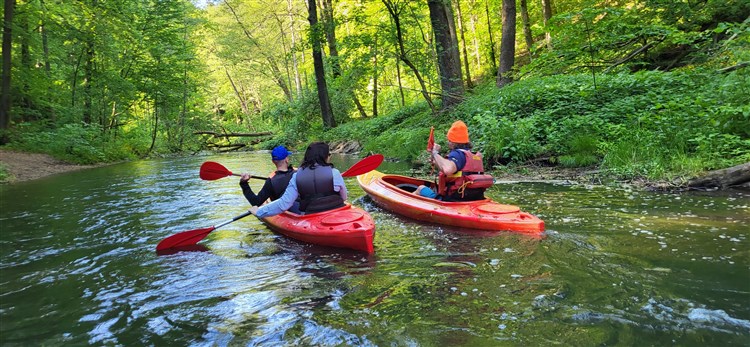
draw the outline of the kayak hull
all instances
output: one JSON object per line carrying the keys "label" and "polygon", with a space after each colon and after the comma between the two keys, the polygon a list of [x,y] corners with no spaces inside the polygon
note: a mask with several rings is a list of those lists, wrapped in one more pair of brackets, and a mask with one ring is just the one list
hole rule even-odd
{"label": "kayak hull", "polygon": [[446,202],[416,195],[409,191],[420,185],[433,186],[432,182],[411,177],[396,175],[389,175],[376,171],[372,171],[366,174],[357,176],[358,182],[363,189],[377,205],[385,209],[412,219],[433,223],[463,228],[496,231],[511,231],[538,235],[544,232],[544,222],[536,216],[521,211],[517,206],[501,204],[489,199],[461,202]]}
{"label": "kayak hull", "polygon": [[269,228],[278,233],[303,242],[324,246],[351,249],[368,253],[374,253],[373,243],[375,228],[374,221],[368,213],[360,208],[347,204],[346,206],[336,209],[317,213],[301,215],[287,212],[274,216],[266,217],[261,219]]}

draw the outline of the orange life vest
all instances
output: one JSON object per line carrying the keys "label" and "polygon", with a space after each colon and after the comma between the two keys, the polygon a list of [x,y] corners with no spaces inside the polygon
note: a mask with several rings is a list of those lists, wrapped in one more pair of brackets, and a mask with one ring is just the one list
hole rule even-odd
{"label": "orange life vest", "polygon": [[485,190],[494,184],[494,178],[484,172],[482,155],[480,152],[474,153],[467,150],[459,149],[465,155],[466,161],[465,165],[452,175],[446,175],[441,171],[438,177],[438,195],[447,196],[457,193],[463,197],[465,189],[481,189]]}

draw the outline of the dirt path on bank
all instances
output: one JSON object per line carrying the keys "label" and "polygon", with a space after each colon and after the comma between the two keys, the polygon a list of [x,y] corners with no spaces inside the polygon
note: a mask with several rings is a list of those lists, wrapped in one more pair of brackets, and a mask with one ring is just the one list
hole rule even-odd
{"label": "dirt path on bank", "polygon": [[0,162],[7,170],[10,175],[8,182],[16,182],[32,180],[56,174],[88,168],[96,167],[98,165],[77,165],[64,162],[54,158],[46,154],[20,152],[4,149],[0,149]]}

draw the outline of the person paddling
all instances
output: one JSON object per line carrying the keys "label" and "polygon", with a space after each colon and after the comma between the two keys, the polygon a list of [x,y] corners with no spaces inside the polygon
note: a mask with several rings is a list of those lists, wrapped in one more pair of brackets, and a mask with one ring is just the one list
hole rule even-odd
{"label": "person paddling", "polygon": [[284,193],[280,198],[260,207],[254,206],[248,210],[259,218],[276,215],[288,210],[299,197],[300,203],[299,209],[303,213],[312,213],[326,211],[345,206],[344,202],[347,198],[347,190],[342,175],[330,162],[331,157],[329,145],[324,142],[314,142],[307,147],[303,161],[299,168],[292,176]]}
{"label": "person paddling", "polygon": [[[276,168],[276,170],[265,182],[263,186],[256,196],[248,182],[252,175],[246,173],[242,174],[239,183],[245,197],[252,206],[259,206],[266,202],[269,198],[273,201],[281,197],[286,189],[293,174],[296,170],[290,165],[289,160],[290,153],[286,147],[280,145],[274,148],[271,153],[272,161]],[[289,212],[300,213],[298,203],[294,203]]]}
{"label": "person paddling", "polygon": [[476,152],[471,152],[472,146],[466,124],[460,120],[454,122],[446,135],[450,151],[446,158],[440,155],[440,145],[435,143],[430,153],[430,160],[438,168],[438,188],[437,192],[429,187],[422,185],[415,190],[415,194],[431,198],[436,198],[448,201],[468,201],[485,199],[484,192],[494,181],[493,177],[484,173],[482,153]]}

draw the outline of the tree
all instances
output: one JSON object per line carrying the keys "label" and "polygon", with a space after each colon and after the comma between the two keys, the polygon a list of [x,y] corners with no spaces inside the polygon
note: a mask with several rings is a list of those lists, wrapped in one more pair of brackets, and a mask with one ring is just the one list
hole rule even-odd
{"label": "tree", "polygon": [[0,136],[0,144],[5,144],[7,141],[7,135],[5,130],[9,129],[10,119],[11,100],[10,96],[12,60],[11,62],[12,36],[12,21],[15,4],[15,0],[4,0],[4,8],[2,54],[2,95],[0,103],[0,130],[2,133]]}
{"label": "tree", "polygon": [[462,52],[463,56],[464,66],[466,77],[466,84],[469,89],[473,86],[471,78],[471,74],[470,70],[469,59],[467,51],[467,45],[465,37],[465,26],[463,23],[463,18],[461,9],[460,4],[460,0],[455,0],[458,17],[458,25],[460,33],[462,45]]}
{"label": "tree", "polygon": [[498,69],[497,68],[497,64],[495,48],[495,43],[493,37],[493,32],[491,22],[491,18],[489,9],[488,0],[485,0],[485,12],[487,19],[487,27],[490,51],[490,58],[492,70],[490,71],[493,75],[497,73]]}
{"label": "tree", "polygon": [[532,59],[532,55],[531,51],[533,43],[533,39],[532,35],[528,9],[527,0],[520,0],[521,14],[523,29],[524,36],[529,57],[529,61]]}
{"label": "tree", "polygon": [[404,44],[403,32],[401,22],[401,13],[405,8],[405,4],[399,2],[394,0],[382,0],[395,24],[397,45],[397,57],[412,70],[420,85],[422,94],[434,114],[436,111],[435,107],[427,90],[424,79],[414,63],[407,56]]}
{"label": "tree", "polygon": [[547,47],[551,50],[552,48],[551,36],[548,25],[550,20],[552,16],[552,0],[541,0],[542,4],[543,21],[545,29],[545,39]]}
{"label": "tree", "polygon": [[321,50],[321,39],[322,33],[318,24],[316,0],[308,0],[308,20],[310,24],[310,42],[312,46],[312,51],[315,74],[319,100],[323,122],[325,127],[330,129],[336,127],[336,123],[331,108],[325,76],[324,67]]}
{"label": "tree", "polygon": [[500,65],[498,71],[496,83],[498,87],[502,87],[512,82],[510,72],[514,65],[515,60],[515,45],[516,23],[516,9],[515,0],[502,0],[502,32],[500,52]]}
{"label": "tree", "polygon": [[429,0],[428,5],[430,13],[430,17],[436,42],[435,42],[439,68],[440,79],[442,90],[443,109],[449,108],[461,102],[464,90],[461,73],[460,61],[458,48],[451,34],[451,28],[449,23],[454,20],[449,9],[450,5],[449,0]]}

